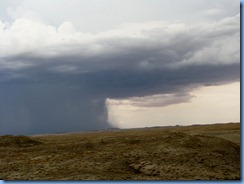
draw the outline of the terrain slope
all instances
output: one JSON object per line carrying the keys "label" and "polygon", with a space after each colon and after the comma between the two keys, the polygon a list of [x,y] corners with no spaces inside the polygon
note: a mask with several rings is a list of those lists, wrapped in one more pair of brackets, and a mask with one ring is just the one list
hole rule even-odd
{"label": "terrain slope", "polygon": [[64,134],[32,136],[0,136],[0,179],[7,180],[236,180],[240,180],[240,123],[229,123],[225,124],[201,125],[166,127],[161,127],[121,130],[113,130]]}

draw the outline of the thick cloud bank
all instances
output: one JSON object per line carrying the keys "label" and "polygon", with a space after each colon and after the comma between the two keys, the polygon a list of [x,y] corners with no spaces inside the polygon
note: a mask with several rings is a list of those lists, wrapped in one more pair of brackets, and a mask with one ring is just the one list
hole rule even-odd
{"label": "thick cloud bank", "polygon": [[[146,107],[185,102],[190,100],[189,92],[194,88],[205,85],[219,85],[240,80],[240,14],[232,17],[228,17],[218,21],[204,22],[190,25],[182,23],[162,22],[151,22],[126,24],[116,29],[95,34],[85,33],[77,31],[71,22],[64,22],[58,27],[23,18],[17,19],[10,25],[0,21],[0,134],[26,134],[49,133],[110,128],[111,126],[107,121],[107,110],[105,104],[106,98],[122,98],[151,96],[161,94],[164,98],[171,97],[162,104],[154,104],[155,100],[151,103],[135,103]],[[138,97],[137,101],[144,100]]]}

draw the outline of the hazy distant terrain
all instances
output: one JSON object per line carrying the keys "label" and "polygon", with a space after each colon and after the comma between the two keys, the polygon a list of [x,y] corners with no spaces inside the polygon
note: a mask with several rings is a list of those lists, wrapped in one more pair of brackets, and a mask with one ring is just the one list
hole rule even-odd
{"label": "hazy distant terrain", "polygon": [[105,131],[67,134],[47,135],[26,137],[24,136],[0,136],[0,179],[7,180],[227,180],[240,179],[240,123],[229,123],[227,124],[201,125],[196,125],[184,127],[179,126],[173,127],[159,127],[138,129]]}

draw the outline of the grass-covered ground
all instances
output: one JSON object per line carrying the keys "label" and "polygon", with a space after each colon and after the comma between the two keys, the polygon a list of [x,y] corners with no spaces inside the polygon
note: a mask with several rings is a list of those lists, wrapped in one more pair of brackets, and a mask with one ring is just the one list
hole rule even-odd
{"label": "grass-covered ground", "polygon": [[26,137],[24,136],[0,136],[0,179],[9,180],[225,180],[240,179],[240,123],[229,123],[227,124],[201,125],[188,126],[164,127],[137,129],[79,133],[35,136]]}

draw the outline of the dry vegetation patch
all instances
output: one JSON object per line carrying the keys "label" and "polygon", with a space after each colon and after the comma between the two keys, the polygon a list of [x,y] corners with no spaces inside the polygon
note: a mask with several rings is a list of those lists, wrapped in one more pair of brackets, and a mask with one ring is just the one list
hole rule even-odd
{"label": "dry vegetation patch", "polygon": [[139,129],[107,131],[58,135],[34,136],[29,137],[21,136],[0,136],[0,178],[7,180],[200,180],[227,180],[240,179],[240,123],[228,123],[230,124],[178,127],[163,127]]}
{"label": "dry vegetation patch", "polygon": [[30,138],[26,136],[16,136],[10,135],[6,135],[4,136],[0,136],[0,147],[26,147],[33,146],[41,144],[41,142],[33,140]]}

